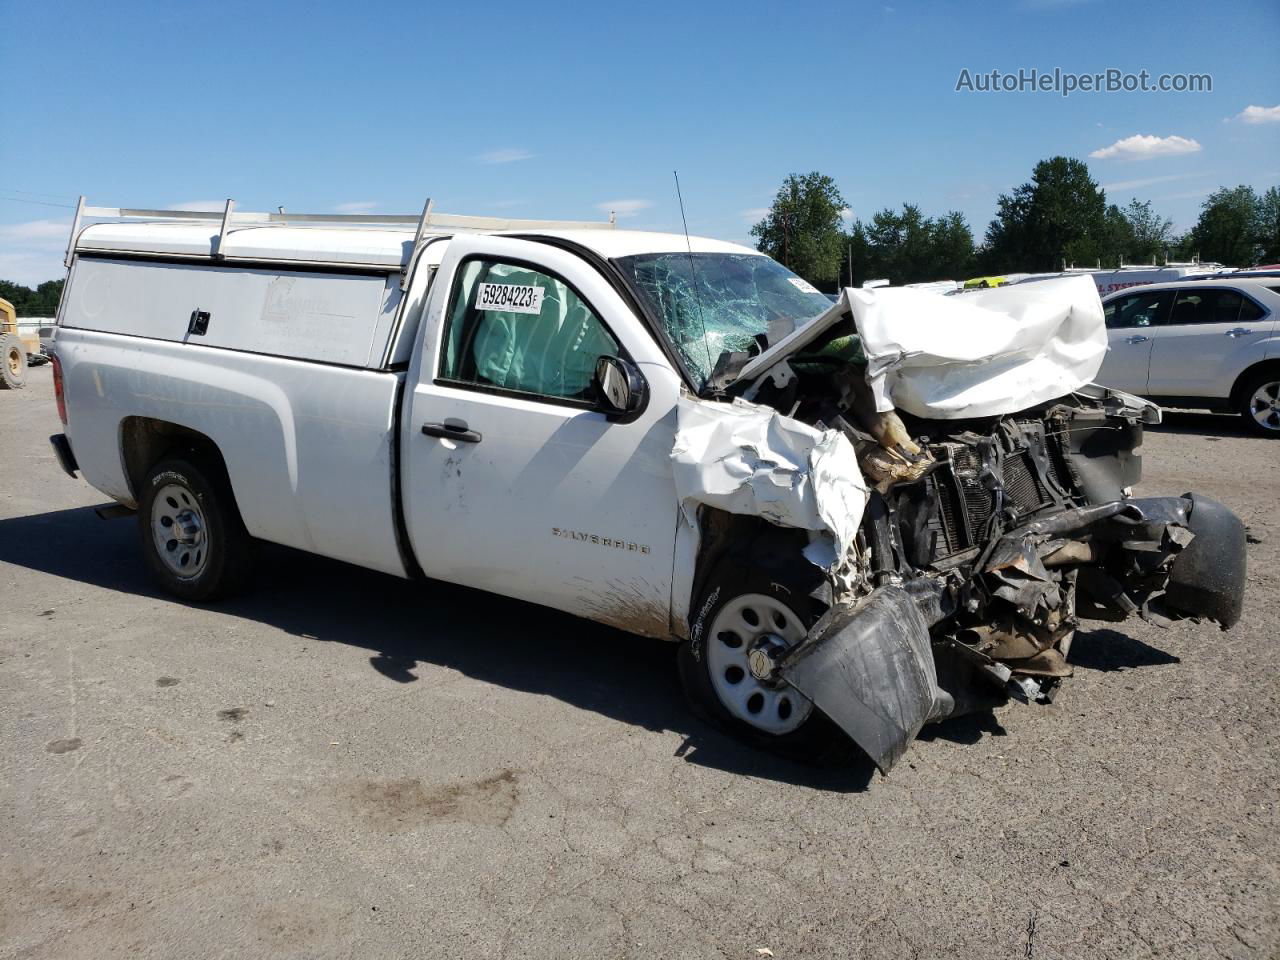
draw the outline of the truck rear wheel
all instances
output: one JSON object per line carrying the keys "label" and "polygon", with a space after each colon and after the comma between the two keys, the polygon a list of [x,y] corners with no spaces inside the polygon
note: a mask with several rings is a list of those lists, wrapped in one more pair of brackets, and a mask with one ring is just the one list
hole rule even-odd
{"label": "truck rear wheel", "polygon": [[24,387],[26,381],[27,359],[24,344],[15,334],[0,335],[0,389],[18,389]]}
{"label": "truck rear wheel", "polygon": [[138,512],[140,542],[150,570],[166,591],[185,600],[202,601],[228,596],[242,587],[251,573],[254,552],[252,540],[242,522],[225,472],[217,466],[177,458],[164,460],[151,469],[143,483]]}
{"label": "truck rear wheel", "polygon": [[864,755],[810,700],[771,674],[771,661],[804,636],[825,610],[827,605],[814,597],[825,580],[819,570],[799,555],[790,555],[791,562],[782,567],[763,567],[745,559],[725,558],[711,573],[694,610],[698,613],[689,640],[680,645],[679,664],[682,683],[694,712],[723,729],[755,746],[800,762],[823,765],[847,765]]}

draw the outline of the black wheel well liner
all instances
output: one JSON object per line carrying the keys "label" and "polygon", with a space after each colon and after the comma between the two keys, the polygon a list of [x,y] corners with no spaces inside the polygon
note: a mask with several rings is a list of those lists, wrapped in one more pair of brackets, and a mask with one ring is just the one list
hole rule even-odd
{"label": "black wheel well liner", "polygon": [[119,439],[122,464],[133,500],[137,503],[146,474],[160,461],[171,456],[184,456],[219,470],[230,486],[226,463],[216,443],[203,433],[176,423],[143,416],[128,416],[121,421]]}
{"label": "black wheel well liner", "polygon": [[700,532],[699,547],[689,603],[690,628],[696,615],[694,606],[705,591],[708,578],[721,562],[731,556],[744,562],[766,568],[793,563],[810,564],[800,553],[809,542],[808,532],[800,529],[781,527],[760,517],[734,514],[713,507],[701,506],[698,515]]}

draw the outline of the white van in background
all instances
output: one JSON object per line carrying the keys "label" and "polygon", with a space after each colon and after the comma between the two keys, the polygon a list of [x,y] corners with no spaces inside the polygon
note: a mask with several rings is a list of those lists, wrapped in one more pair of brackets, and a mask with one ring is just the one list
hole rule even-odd
{"label": "white van in background", "polygon": [[1030,275],[1010,282],[1025,283],[1068,276],[1091,275],[1096,285],[1099,296],[1104,298],[1115,292],[1136,286],[1177,281],[1188,277],[1231,272],[1233,269],[1217,263],[1188,262],[1168,264],[1164,266],[1148,265],[1130,265],[1112,269],[1071,268],[1064,271]]}

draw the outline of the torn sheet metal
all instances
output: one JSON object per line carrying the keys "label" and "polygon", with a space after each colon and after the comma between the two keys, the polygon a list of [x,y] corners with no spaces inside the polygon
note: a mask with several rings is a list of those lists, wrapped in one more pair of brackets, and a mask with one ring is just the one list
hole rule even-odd
{"label": "torn sheet metal", "polygon": [[1100,369],[1107,347],[1103,310],[1092,280],[1084,276],[1058,279],[1031,285],[1004,287],[951,297],[905,288],[844,291],[868,359],[867,376],[878,411],[897,407],[922,417],[949,419],[1006,414],[1066,395],[1092,381]]}
{"label": "torn sheet metal", "polygon": [[781,526],[809,530],[821,536],[805,555],[820,566],[830,570],[849,554],[861,520],[868,494],[851,442],[836,430],[823,431],[780,414],[774,409],[737,400],[729,404],[703,401],[685,396],[678,401],[676,438],[671,453],[677,493],[687,520],[696,524],[696,505],[703,504],[740,515],[758,516]]}

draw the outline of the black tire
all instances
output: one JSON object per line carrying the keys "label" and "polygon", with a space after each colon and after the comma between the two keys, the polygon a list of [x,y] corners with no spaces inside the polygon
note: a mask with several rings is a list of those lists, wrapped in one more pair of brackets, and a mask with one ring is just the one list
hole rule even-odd
{"label": "black tire", "polygon": [[15,334],[0,335],[0,389],[20,389],[26,385],[27,358],[24,344]]}
{"label": "black tire", "polygon": [[678,661],[682,685],[694,713],[748,744],[799,762],[824,766],[847,766],[863,761],[866,755],[816,707],[798,728],[780,735],[766,732],[733,714],[722,701],[711,678],[710,645],[722,641],[710,634],[719,614],[725,607],[747,594],[762,594],[786,606],[808,631],[828,607],[829,592],[823,574],[793,548],[779,550],[777,541],[767,537],[752,550],[719,561],[707,578],[695,606],[690,639],[680,645]]}
{"label": "black tire", "polygon": [[[161,461],[150,470],[143,481],[138,511],[139,535],[144,556],[154,576],[167,592],[188,601],[205,601],[229,596],[242,588],[251,575],[255,552],[254,543],[244,526],[222,465],[206,461],[174,458]],[[173,517],[185,518],[187,532],[179,533],[162,546],[153,531],[178,529]],[[185,575],[180,567],[184,551],[193,574]],[[157,501],[164,491],[169,491],[158,508]]]}
{"label": "black tire", "polygon": [[[1242,382],[1238,390],[1237,412],[1241,415],[1248,429],[1256,435],[1276,438],[1280,438],[1280,369],[1260,371]],[[1271,402],[1269,416],[1261,404]]]}

